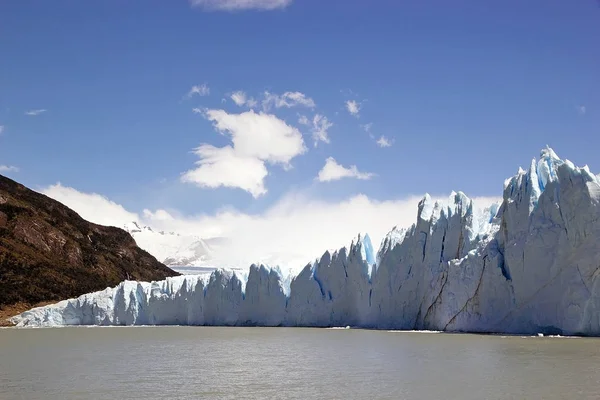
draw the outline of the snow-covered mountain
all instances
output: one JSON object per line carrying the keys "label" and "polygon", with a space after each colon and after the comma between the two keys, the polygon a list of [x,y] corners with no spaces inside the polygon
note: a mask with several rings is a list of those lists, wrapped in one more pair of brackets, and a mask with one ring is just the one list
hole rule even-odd
{"label": "snow-covered mountain", "polygon": [[152,283],[126,281],[115,287],[23,313],[12,320],[22,326],[69,325],[88,324],[107,325],[156,324],[304,326],[351,326],[387,329],[421,329],[450,331],[600,335],[600,179],[585,167],[579,168],[547,148],[542,151],[540,159],[505,182],[502,204],[481,210],[463,193],[453,193],[448,204],[434,203],[428,195],[419,204],[416,224],[407,229],[393,229],[383,241],[376,255],[367,235],[361,235],[348,247],[332,253],[326,251],[319,260],[309,263],[296,277],[285,276],[277,269],[253,265],[248,274],[218,270],[207,276],[183,276]]}
{"label": "snow-covered mountain", "polygon": [[216,238],[205,240],[197,236],[186,235],[182,235],[172,232],[156,231],[148,226],[142,226],[136,222],[131,222],[122,227],[131,234],[138,246],[150,253],[160,261],[171,268],[207,266],[213,255],[215,246],[221,245],[224,239]]}

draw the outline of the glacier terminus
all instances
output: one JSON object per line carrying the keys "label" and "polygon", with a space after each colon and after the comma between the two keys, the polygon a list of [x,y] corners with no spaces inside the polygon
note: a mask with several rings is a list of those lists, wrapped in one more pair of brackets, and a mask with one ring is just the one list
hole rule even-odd
{"label": "glacier terminus", "polygon": [[198,325],[323,327],[346,326],[381,329],[533,334],[600,335],[600,178],[589,171],[557,156],[551,148],[545,148],[538,159],[505,182],[502,203],[480,210],[463,192],[453,193],[447,203],[434,202],[427,194],[419,203],[416,223],[407,229],[392,229],[375,252],[368,235],[359,235],[350,246],[332,253],[328,252],[294,276],[286,276],[277,268],[253,264],[247,272],[216,270],[212,274],[180,276],[157,282],[124,281],[117,286],[25,312],[12,319],[19,326],[105,325]]}

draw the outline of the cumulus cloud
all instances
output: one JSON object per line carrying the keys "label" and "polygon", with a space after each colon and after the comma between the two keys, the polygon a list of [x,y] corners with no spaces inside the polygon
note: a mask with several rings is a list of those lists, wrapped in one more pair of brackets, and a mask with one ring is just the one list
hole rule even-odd
{"label": "cumulus cloud", "polygon": [[[84,218],[96,223],[120,226],[132,221],[151,226],[157,230],[172,231],[186,235],[197,235],[204,238],[226,237],[229,244],[216,250],[215,259],[211,261],[212,265],[225,267],[230,266],[247,267],[254,262],[278,264],[285,269],[290,267],[297,271],[309,262],[322,255],[325,250],[334,250],[349,245],[353,237],[360,232],[368,232],[376,248],[393,226],[407,227],[416,222],[417,205],[422,196],[415,196],[379,201],[362,194],[356,195],[340,201],[325,201],[308,197],[301,193],[289,193],[264,212],[255,214],[244,213],[234,209],[222,210],[210,215],[206,214],[187,216],[164,210],[144,210],[141,216],[126,210],[121,206],[100,195],[84,193],[57,184],[44,190],[45,194],[60,201],[77,212]],[[478,209],[502,200],[494,197],[473,198]],[[445,200],[445,197],[434,197],[433,200]]]}
{"label": "cumulus cloud", "polygon": [[181,178],[183,182],[194,183],[201,187],[215,188],[222,186],[242,189],[257,197],[267,192],[263,182],[268,173],[265,163],[280,165],[285,169],[291,168],[291,160],[306,151],[302,135],[299,131],[274,115],[265,113],[257,113],[252,110],[238,114],[230,114],[223,110],[206,110],[194,109],[194,112],[200,113],[208,120],[212,122],[216,131],[231,138],[232,146],[218,148],[204,143],[193,151],[200,157],[195,168],[184,173]]}
{"label": "cumulus cloud", "polygon": [[247,106],[248,108],[252,108],[256,107],[257,103],[255,99],[251,97],[247,97],[246,93],[245,92],[240,90],[235,92],[230,95],[231,100],[237,105],[241,107],[243,106]]}
{"label": "cumulus cloud", "polygon": [[217,148],[211,145],[201,145],[193,151],[201,158],[196,163],[197,167],[184,173],[180,179],[184,182],[193,183],[201,187],[210,188],[226,187],[235,188],[239,188],[248,192],[255,198],[265,194],[267,191],[264,185],[264,178],[269,174],[263,161],[255,157],[241,156],[237,154],[231,146],[226,146],[222,148]]}
{"label": "cumulus cloud", "polygon": [[140,222],[139,216],[135,213],[127,211],[124,207],[110,200],[105,196],[95,193],[82,193],[73,188],[64,186],[60,182],[44,189],[40,192],[64,204],[78,213],[83,218],[89,221],[102,225],[122,227],[125,224],[131,222]]}
{"label": "cumulus cloud", "polygon": [[275,164],[288,164],[295,157],[306,151],[302,137],[299,131],[274,115],[263,113],[257,113],[252,110],[239,114],[230,114],[223,110],[207,110],[205,116],[209,120],[213,122],[215,129],[221,133],[230,135],[235,149],[238,154],[257,158]]}
{"label": "cumulus cloud", "polygon": [[376,142],[378,146],[383,148],[387,147],[391,147],[393,143],[393,141],[389,139],[382,135]]}
{"label": "cumulus cloud", "polygon": [[19,168],[15,166],[5,165],[0,165],[0,172],[5,173],[16,172],[14,173],[19,172]]}
{"label": "cumulus cloud", "polygon": [[25,112],[25,115],[32,116],[37,116],[43,113],[47,112],[47,110],[45,109],[33,109],[35,110],[30,110]]}
{"label": "cumulus cloud", "polygon": [[328,130],[334,125],[323,115],[319,114],[315,114],[312,120],[310,120],[304,114],[299,117],[298,123],[306,126],[310,127],[315,148],[319,142],[330,143],[330,140],[328,134]]}
{"label": "cumulus cloud", "polygon": [[309,108],[314,108],[316,105],[313,99],[300,92],[286,92],[281,95],[274,94],[267,91],[264,94],[264,99],[262,102],[263,109],[266,111],[270,110],[272,107],[279,108],[285,107],[286,108],[290,108],[298,106],[303,106]]}
{"label": "cumulus cloud", "polygon": [[191,87],[190,91],[188,92],[187,97],[190,98],[196,95],[201,96],[208,96],[210,93],[210,89],[206,83],[204,83],[200,85],[195,85]]}
{"label": "cumulus cloud", "polygon": [[345,167],[338,163],[333,157],[328,157],[324,166],[319,172],[317,178],[318,182],[326,182],[338,180],[345,178],[353,178],[361,180],[368,180],[375,176],[375,174],[371,173],[360,172],[356,166]]}
{"label": "cumulus cloud", "polygon": [[354,100],[349,100],[345,103],[347,111],[353,116],[354,116],[358,118],[359,116],[360,109],[362,105],[358,102]]}
{"label": "cumulus cloud", "polygon": [[285,8],[291,4],[293,0],[190,0],[191,5],[194,7],[199,7],[207,11],[227,11],[258,10],[272,10]]}

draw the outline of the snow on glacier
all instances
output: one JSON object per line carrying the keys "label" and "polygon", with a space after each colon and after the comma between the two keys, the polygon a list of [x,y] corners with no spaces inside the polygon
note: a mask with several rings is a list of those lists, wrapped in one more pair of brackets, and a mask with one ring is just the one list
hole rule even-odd
{"label": "snow on glacier", "polygon": [[125,281],[116,287],[25,312],[12,320],[20,326],[179,324],[196,325],[316,326],[321,327],[351,326],[395,330],[413,330],[600,335],[600,179],[585,167],[575,167],[570,161],[560,159],[551,148],[542,149],[540,158],[505,181],[502,202],[482,209],[462,192],[453,192],[445,202],[435,201],[426,194],[419,204],[416,223],[407,228],[394,228],[382,241],[376,253],[368,235],[359,235],[347,248],[325,252],[321,258],[308,264],[296,275],[283,275],[279,267],[252,265],[247,273],[219,270],[205,276],[182,276],[151,283]]}

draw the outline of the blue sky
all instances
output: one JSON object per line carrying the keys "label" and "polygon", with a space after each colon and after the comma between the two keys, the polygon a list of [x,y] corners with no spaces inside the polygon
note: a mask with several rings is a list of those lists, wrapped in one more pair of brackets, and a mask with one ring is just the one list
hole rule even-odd
{"label": "blue sky", "polygon": [[[461,190],[472,196],[501,196],[502,183],[548,144],[560,155],[599,173],[600,119],[600,4],[594,0],[458,1],[399,2],[388,0],[211,0],[212,8],[184,0],[22,1],[2,1],[0,12],[0,165],[19,169],[2,172],[31,187],[42,190],[58,182],[83,193],[97,193],[135,213],[160,209],[183,215],[211,215],[226,206],[248,215],[263,214],[294,192],[316,201],[339,202],[361,193],[374,201],[402,199],[427,192],[447,196],[451,190]],[[219,148],[232,145],[231,131],[217,132],[209,116],[220,109],[242,131],[248,122],[238,116],[253,112],[259,132],[268,114],[301,135],[304,151],[284,157],[271,139],[265,137],[266,148],[238,148],[231,150],[269,171],[262,184],[266,193],[253,195],[244,189],[227,187],[207,188],[198,182],[182,181],[183,174],[194,169],[199,158],[192,150],[204,143]],[[330,156],[345,169],[355,165],[365,179],[347,178],[320,183],[315,179]],[[298,122],[302,115],[311,120],[318,114],[332,125],[326,130],[329,141],[314,146],[311,127]],[[239,90],[258,101],[253,111],[235,104],[230,95]],[[287,93],[305,96],[299,105],[277,107]],[[187,96],[194,85],[206,85],[210,93]],[[358,116],[348,112],[346,101],[358,102]],[[268,110],[261,107],[267,91],[273,97]],[[382,135],[392,144],[387,148],[376,144]],[[248,141],[252,133],[240,132],[240,141]],[[220,180],[218,174],[208,174],[211,181]],[[218,10],[234,4],[238,10]],[[45,109],[35,116],[25,113]]]}

